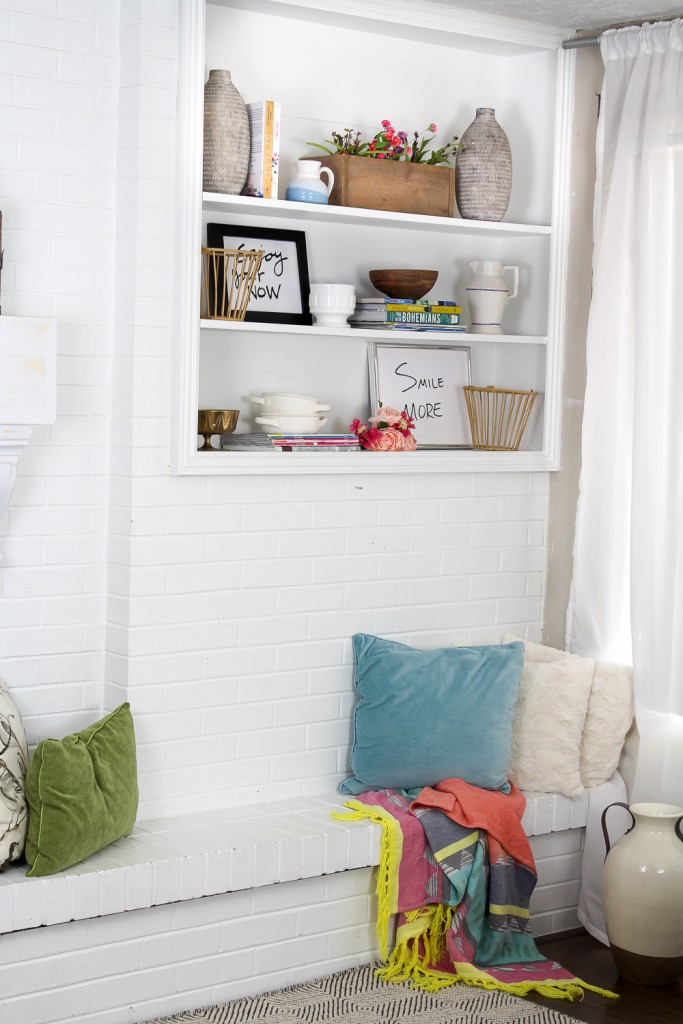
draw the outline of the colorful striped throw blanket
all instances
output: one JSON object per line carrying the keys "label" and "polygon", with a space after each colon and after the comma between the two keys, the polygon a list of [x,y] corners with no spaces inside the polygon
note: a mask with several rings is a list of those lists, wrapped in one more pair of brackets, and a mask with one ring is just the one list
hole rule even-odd
{"label": "colorful striped throw blanket", "polygon": [[[433,788],[411,791],[389,789],[365,793],[345,803],[349,812],[337,812],[334,817],[368,819],[383,826],[377,882],[378,910],[377,930],[383,964],[378,972],[384,980],[409,981],[421,988],[432,992],[457,982],[524,995],[532,991],[551,998],[574,1000],[588,990],[617,999],[615,994],[586,983],[538,952],[529,927],[529,901],[537,879],[533,856],[521,823],[526,798],[514,785],[509,795],[479,789],[457,779],[449,779]],[[389,955],[389,934],[393,915],[397,915],[395,947]]]}

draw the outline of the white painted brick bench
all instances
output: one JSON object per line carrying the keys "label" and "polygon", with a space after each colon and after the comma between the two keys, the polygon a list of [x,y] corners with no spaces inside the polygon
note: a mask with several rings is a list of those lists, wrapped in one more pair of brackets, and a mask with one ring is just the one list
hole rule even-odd
{"label": "white painted brick bench", "polygon": [[[343,796],[297,797],[270,803],[137,822],[133,834],[64,872],[41,879],[26,878],[24,869],[13,866],[0,876],[0,1024],[126,1024],[289,984],[377,958],[373,868],[379,860],[379,827],[366,822],[336,822],[329,813],[333,807],[343,807]],[[539,881],[532,903],[532,926],[537,936],[577,927],[576,912],[588,795],[574,801],[552,795],[530,793],[523,823],[537,862]]]}

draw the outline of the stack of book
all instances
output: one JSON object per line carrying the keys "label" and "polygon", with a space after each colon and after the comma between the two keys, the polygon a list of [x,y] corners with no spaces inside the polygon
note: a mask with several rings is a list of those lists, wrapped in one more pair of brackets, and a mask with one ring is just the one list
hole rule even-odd
{"label": "stack of book", "polygon": [[243,191],[244,195],[259,198],[278,199],[278,190],[281,112],[281,104],[271,99],[247,104],[251,142],[247,179]]}
{"label": "stack of book", "polygon": [[368,298],[357,298],[354,313],[348,318],[348,322],[351,326],[362,327],[369,327],[384,326],[386,322],[386,314],[384,301],[380,299]]}
{"label": "stack of book", "polygon": [[357,436],[351,433],[313,434],[274,434],[260,432],[256,433],[239,433],[225,434],[221,436],[221,451],[277,451],[285,453],[289,452],[360,451],[360,446]]}
{"label": "stack of book", "polygon": [[272,434],[268,435],[274,448],[282,452],[309,452],[318,453],[336,451],[350,452],[361,450],[357,435],[350,433],[343,434]]}
{"label": "stack of book", "polygon": [[388,298],[384,300],[368,299],[357,299],[355,313],[348,319],[351,326],[368,328],[432,331],[448,331],[463,332],[467,329],[461,322],[461,308],[454,299],[433,300],[428,302]]}
{"label": "stack of book", "polygon": [[272,450],[272,444],[270,440],[269,435],[263,432],[257,432],[253,433],[231,433],[221,435],[221,439],[220,446],[221,450],[240,451]]}

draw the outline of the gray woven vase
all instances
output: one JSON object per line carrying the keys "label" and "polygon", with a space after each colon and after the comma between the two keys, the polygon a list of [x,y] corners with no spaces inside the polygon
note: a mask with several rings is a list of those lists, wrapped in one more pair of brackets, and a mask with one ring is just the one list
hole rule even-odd
{"label": "gray woven vase", "polygon": [[491,108],[477,108],[475,119],[464,132],[461,139],[462,150],[458,153],[456,173],[456,201],[461,218],[490,221],[501,221],[506,212],[510,201],[512,185],[512,160],[509,142],[504,131],[495,119],[495,110]]}
{"label": "gray woven vase", "polygon": [[248,170],[250,149],[250,130],[246,105],[231,79],[231,72],[227,70],[210,70],[204,90],[203,191],[235,195],[240,194],[245,184]]}

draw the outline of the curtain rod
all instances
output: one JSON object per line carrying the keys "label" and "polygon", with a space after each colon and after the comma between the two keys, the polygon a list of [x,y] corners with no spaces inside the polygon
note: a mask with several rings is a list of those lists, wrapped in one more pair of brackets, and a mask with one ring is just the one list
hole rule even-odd
{"label": "curtain rod", "polygon": [[[561,45],[565,49],[569,49],[599,45],[602,37],[602,31],[598,34],[564,40]],[[645,25],[653,25],[680,20],[681,15],[673,15],[673,16],[649,19],[629,22],[625,24],[609,26],[611,28],[618,28],[641,27]]]}
{"label": "curtain rod", "polygon": [[574,38],[562,41],[562,48],[569,49],[599,45],[601,38],[601,34],[598,35]]}

